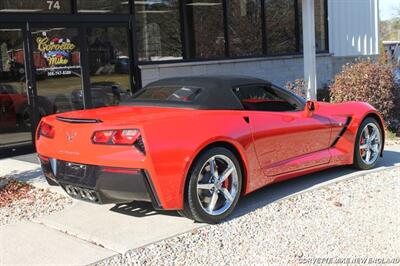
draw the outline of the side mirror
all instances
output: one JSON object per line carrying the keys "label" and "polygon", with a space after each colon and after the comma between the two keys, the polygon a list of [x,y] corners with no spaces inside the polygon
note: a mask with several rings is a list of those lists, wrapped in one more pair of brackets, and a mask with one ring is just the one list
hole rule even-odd
{"label": "side mirror", "polygon": [[311,117],[313,115],[314,111],[316,111],[318,103],[314,101],[307,101],[306,106],[305,104],[304,115],[306,117]]}
{"label": "side mirror", "polygon": [[307,101],[307,104],[306,105],[308,110],[311,111],[315,111],[315,105],[314,101]]}

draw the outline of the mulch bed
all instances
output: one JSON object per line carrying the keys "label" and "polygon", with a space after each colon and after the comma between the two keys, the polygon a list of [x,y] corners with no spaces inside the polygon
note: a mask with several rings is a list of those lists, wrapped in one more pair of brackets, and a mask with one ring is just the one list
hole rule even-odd
{"label": "mulch bed", "polygon": [[11,179],[1,188],[0,189],[0,207],[4,207],[9,205],[10,204],[14,201],[29,197],[28,193],[32,190],[33,187],[29,184],[15,180]]}

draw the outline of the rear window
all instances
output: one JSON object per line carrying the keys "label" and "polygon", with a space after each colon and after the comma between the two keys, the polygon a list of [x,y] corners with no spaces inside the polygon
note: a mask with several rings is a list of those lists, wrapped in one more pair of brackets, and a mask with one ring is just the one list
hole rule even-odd
{"label": "rear window", "polygon": [[133,96],[134,100],[154,100],[161,101],[182,102],[190,102],[194,100],[201,92],[201,88],[190,87],[184,86],[163,86],[159,87],[149,87],[140,92]]}

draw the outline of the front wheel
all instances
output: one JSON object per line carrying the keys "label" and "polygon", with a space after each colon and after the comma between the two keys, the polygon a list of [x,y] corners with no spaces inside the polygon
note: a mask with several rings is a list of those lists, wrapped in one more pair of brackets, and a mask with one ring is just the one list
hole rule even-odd
{"label": "front wheel", "polygon": [[359,128],[356,139],[354,155],[354,166],[359,169],[363,170],[367,170],[371,169],[375,167],[380,157],[383,145],[383,133],[381,128],[376,119],[368,117],[363,122]]}
{"label": "front wheel", "polygon": [[198,222],[215,223],[221,222],[224,219],[233,211],[239,199],[242,185],[242,175],[240,165],[235,155],[228,149],[220,147],[216,147],[206,151],[194,162],[188,177],[188,182],[186,186],[185,201],[184,209],[182,213]]}

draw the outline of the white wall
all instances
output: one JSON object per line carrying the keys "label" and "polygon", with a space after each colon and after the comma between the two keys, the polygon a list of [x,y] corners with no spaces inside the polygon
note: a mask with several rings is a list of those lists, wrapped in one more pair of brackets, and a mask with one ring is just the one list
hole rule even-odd
{"label": "white wall", "polygon": [[375,55],[379,54],[379,35],[378,31],[379,27],[379,0],[328,0],[329,28],[329,45],[330,51],[335,56],[347,56],[370,55]]}

